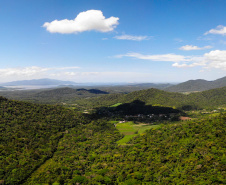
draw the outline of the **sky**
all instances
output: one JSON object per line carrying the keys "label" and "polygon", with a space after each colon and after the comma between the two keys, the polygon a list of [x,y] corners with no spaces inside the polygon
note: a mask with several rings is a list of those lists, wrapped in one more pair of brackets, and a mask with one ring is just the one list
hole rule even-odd
{"label": "sky", "polygon": [[226,0],[220,0],[75,0],[0,0],[0,82],[46,78],[62,80],[68,80],[80,83],[95,82],[127,82],[131,83],[150,82],[158,83],[173,82],[181,82],[193,79],[199,79],[214,80],[226,76]]}

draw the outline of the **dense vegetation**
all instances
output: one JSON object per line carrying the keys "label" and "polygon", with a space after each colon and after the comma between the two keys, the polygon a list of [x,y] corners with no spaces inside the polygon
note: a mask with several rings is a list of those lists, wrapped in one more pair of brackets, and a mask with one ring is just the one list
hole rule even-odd
{"label": "dense vegetation", "polygon": [[[110,106],[117,103],[130,103],[135,100],[140,100],[144,102],[148,105],[157,105],[174,107],[178,109],[195,109],[212,108],[221,105],[226,105],[226,101],[224,97],[226,96],[226,87],[200,92],[195,93],[191,93],[187,95],[179,93],[172,93],[161,90],[154,89],[141,90],[140,89],[146,89],[146,85],[142,86],[138,84],[138,86],[133,85],[129,86],[102,87],[98,87],[98,89],[83,89],[85,88],[76,89],[67,87],[52,89],[31,90],[15,91],[0,91],[0,95],[11,99],[25,101],[34,103],[49,104],[58,104],[63,105],[67,107],[74,107],[81,110],[88,109],[105,106]],[[133,90],[140,90],[140,91],[135,91]],[[108,94],[110,95],[103,95]]]}
{"label": "dense vegetation", "polygon": [[121,103],[130,103],[135,100],[139,100],[144,102],[148,105],[156,105],[174,107],[184,110],[191,109],[195,109],[212,108],[220,106],[226,106],[226,87],[222,87],[224,88],[215,89],[202,92],[188,94],[188,95],[177,93],[166,92],[161,90],[156,89],[152,89],[137,91],[127,94],[115,94],[105,95],[97,98],[83,99],[77,102],[78,105],[89,108],[108,106],[110,106],[120,102]]}
{"label": "dense vegetation", "polygon": [[87,121],[80,115],[70,110],[57,106],[37,105],[23,102],[11,101],[4,98],[0,97],[0,162],[1,166],[0,173],[0,180],[3,179],[8,184],[17,184],[22,181],[38,167],[54,154],[56,149],[59,139],[63,137],[64,133],[67,129],[72,128]]}
{"label": "dense vegetation", "polygon": [[179,120],[179,116],[182,115],[186,115],[185,113],[179,110],[169,107],[147,105],[144,104],[146,103],[139,100],[136,100],[130,103],[118,104],[108,107],[101,107],[94,110],[96,111],[92,111],[96,117],[103,118],[101,117],[106,117],[109,119],[140,122],[147,123],[151,123],[159,121],[163,122],[163,120]]}
{"label": "dense vegetation", "polygon": [[97,97],[104,94],[112,94],[116,93],[127,94],[131,92],[146,89],[152,88],[153,87],[158,89],[163,89],[163,87],[170,86],[170,84],[139,84],[135,85],[131,85],[111,86],[95,86],[95,89],[91,89],[87,85],[87,87],[69,86],[60,86],[57,88],[49,89],[45,89],[23,90],[12,90],[5,88],[3,88],[0,92],[0,96],[4,96],[4,97],[16,100],[25,101],[34,103],[49,104],[60,104],[64,105],[69,104],[67,105],[75,104],[77,99],[78,100],[88,98]]}
{"label": "dense vegetation", "polygon": [[[226,87],[218,89],[186,95],[178,93],[172,93],[154,89],[140,91],[127,94],[116,94],[104,95],[98,98],[78,101],[84,108],[95,107],[97,111],[93,111],[93,115],[79,113],[74,110],[55,105],[41,105],[7,99],[0,96],[0,184],[12,185],[17,184],[52,184],[56,185],[63,184],[132,184],[225,184],[226,171],[226,134],[226,114],[222,113],[183,122],[172,122],[168,121],[158,125],[141,124],[137,130],[135,123],[129,125],[133,136],[125,139],[125,135],[129,128],[123,128],[127,125],[117,125],[118,121],[110,122],[108,116],[99,114],[98,110],[113,110],[123,115],[128,114],[134,115],[140,113],[146,114],[179,113],[175,108],[185,110],[207,108],[218,108],[226,105],[225,99]],[[144,132],[138,129],[147,129],[151,129]]]}
{"label": "dense vegetation", "polygon": [[57,150],[52,159],[46,162],[41,168],[37,170],[25,184],[39,184],[43,183],[52,184],[121,184],[144,184],[148,183],[157,184],[225,184],[226,168],[225,143],[226,119],[225,115],[206,120],[185,122],[176,124],[166,125],[156,129],[152,129],[145,133],[132,139],[128,145],[119,146],[115,143],[121,136],[114,126],[104,121],[94,122],[76,129],[70,130],[60,142]]}
{"label": "dense vegetation", "polygon": [[34,103],[49,104],[71,104],[75,103],[75,100],[86,98],[99,96],[104,94],[108,94],[108,92],[102,91],[98,89],[85,89],[83,88],[77,89],[66,87],[61,88],[35,90],[5,91],[1,91],[0,94],[5,97],[16,100],[20,100]]}

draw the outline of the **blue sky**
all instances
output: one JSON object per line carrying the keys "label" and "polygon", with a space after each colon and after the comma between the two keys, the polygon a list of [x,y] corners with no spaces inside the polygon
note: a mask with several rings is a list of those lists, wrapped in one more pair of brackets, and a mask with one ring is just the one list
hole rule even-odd
{"label": "blue sky", "polygon": [[81,83],[86,82],[180,82],[192,79],[200,79],[213,80],[225,76],[226,72],[226,1],[221,0],[98,0],[8,0],[0,0],[0,21],[1,25],[0,34],[0,82],[45,78],[76,81]]}

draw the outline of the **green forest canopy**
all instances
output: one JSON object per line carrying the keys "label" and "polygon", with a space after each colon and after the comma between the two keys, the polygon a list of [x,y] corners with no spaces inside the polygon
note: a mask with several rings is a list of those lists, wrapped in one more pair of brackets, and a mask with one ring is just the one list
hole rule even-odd
{"label": "green forest canopy", "polygon": [[[226,161],[225,136],[226,116],[225,114],[215,117],[172,124],[163,125],[158,128],[154,128],[132,139],[123,147],[116,144],[123,136],[114,125],[103,118],[98,120],[66,108],[59,106],[41,105],[9,100],[0,96],[0,167],[0,184],[40,184],[44,183],[49,184],[74,184],[78,183],[83,184],[138,184],[151,182],[157,184],[225,184],[225,171]],[[201,107],[212,103],[212,106],[216,106],[225,105],[225,88],[203,92],[198,94],[185,95],[176,93],[167,93],[169,105],[174,102],[174,106],[182,106],[184,102],[188,103],[192,102]],[[143,101],[148,104],[152,104],[156,101],[160,104],[167,103],[165,99],[166,92],[153,89],[131,93],[127,95],[108,95],[104,96],[103,103],[113,105],[118,102],[126,102],[137,100]],[[91,100],[91,104],[100,106],[98,98]],[[183,102],[176,103],[174,98],[180,99]],[[203,101],[208,99],[208,103]]]}

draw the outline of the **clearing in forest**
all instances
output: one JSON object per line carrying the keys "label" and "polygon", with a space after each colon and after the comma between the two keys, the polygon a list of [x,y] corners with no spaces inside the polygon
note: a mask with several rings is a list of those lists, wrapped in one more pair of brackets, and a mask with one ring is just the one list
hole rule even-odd
{"label": "clearing in forest", "polygon": [[111,106],[109,107],[116,107],[122,104],[123,103],[117,103]]}
{"label": "clearing in forest", "polygon": [[129,140],[135,136],[144,132],[149,129],[154,128],[158,128],[159,126],[160,125],[155,125],[143,124],[139,123],[141,124],[135,124],[134,122],[130,121],[131,122],[118,123],[116,126],[116,128],[125,136],[120,140],[116,142],[120,145],[126,145],[126,144]]}

